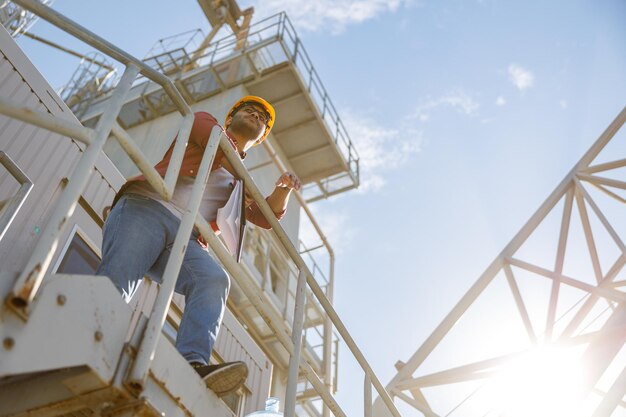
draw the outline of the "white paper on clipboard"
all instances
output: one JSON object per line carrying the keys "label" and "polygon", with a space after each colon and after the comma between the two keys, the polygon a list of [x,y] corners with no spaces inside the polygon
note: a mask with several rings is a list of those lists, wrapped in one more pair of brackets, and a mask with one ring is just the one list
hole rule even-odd
{"label": "white paper on clipboard", "polygon": [[238,252],[241,230],[242,193],[243,181],[237,181],[228,200],[224,206],[217,211],[216,223],[225,242],[227,248],[233,256],[238,256]]}

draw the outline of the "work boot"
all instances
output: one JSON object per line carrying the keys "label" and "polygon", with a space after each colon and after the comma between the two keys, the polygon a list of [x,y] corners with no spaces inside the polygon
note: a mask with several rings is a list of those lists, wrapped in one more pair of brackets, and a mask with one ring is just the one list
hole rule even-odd
{"label": "work boot", "polygon": [[219,396],[223,396],[237,390],[246,380],[248,373],[248,369],[246,363],[239,361],[213,365],[205,365],[198,363],[191,363],[191,365],[205,382],[206,386]]}

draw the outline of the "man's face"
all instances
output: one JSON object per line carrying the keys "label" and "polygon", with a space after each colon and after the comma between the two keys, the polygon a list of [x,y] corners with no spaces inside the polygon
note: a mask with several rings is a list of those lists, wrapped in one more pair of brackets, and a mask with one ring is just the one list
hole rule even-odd
{"label": "man's face", "polygon": [[246,143],[243,150],[245,150],[254,145],[262,136],[265,131],[269,116],[265,110],[260,106],[253,104],[245,104],[238,109],[232,117],[229,129],[237,132],[239,136],[243,138]]}
{"label": "man's face", "polygon": [[246,104],[240,108],[238,112],[242,112],[246,115],[253,115],[260,120],[264,128],[267,124],[269,120],[270,116],[264,108],[258,105],[254,104]]}

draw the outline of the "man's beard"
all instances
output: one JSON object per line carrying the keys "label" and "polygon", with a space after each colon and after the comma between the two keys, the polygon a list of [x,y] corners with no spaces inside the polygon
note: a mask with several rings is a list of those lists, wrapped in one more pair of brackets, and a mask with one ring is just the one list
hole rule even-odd
{"label": "man's beard", "polygon": [[259,133],[258,128],[251,123],[247,123],[243,121],[237,121],[233,120],[233,121],[229,127],[229,129],[238,135],[245,138],[258,139],[261,133]]}

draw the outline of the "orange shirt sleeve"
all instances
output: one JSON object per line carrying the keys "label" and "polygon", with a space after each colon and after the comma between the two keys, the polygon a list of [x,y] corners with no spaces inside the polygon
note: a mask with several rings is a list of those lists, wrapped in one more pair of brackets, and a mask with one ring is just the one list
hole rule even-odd
{"label": "orange shirt sleeve", "polygon": [[[210,114],[206,112],[196,112],[194,115],[194,121],[188,142],[194,144],[204,151],[207,145],[213,128],[219,125],[216,119]],[[212,171],[220,167],[224,154],[222,150],[218,148],[211,170]],[[229,141],[233,149],[237,149],[235,144],[229,137]]]}

